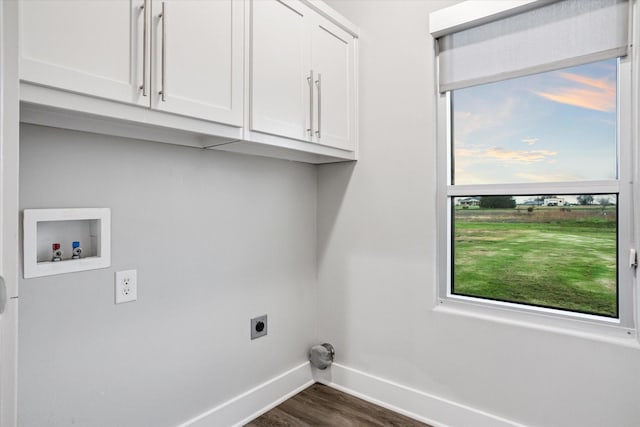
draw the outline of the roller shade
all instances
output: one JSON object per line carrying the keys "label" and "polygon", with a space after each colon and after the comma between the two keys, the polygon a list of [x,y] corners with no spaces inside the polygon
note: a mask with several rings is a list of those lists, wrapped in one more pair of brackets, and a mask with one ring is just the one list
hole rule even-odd
{"label": "roller shade", "polygon": [[[512,16],[446,35],[438,39],[439,59],[439,88],[441,92],[587,63],[627,55],[629,40],[629,0],[562,0]],[[479,8],[482,2],[478,1]]]}

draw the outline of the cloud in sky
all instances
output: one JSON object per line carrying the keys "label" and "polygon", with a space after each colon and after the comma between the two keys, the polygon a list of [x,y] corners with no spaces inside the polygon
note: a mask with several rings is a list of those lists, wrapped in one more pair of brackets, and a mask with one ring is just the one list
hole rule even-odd
{"label": "cloud in sky", "polygon": [[532,145],[536,144],[539,140],[539,138],[531,137],[525,137],[527,138],[522,138],[524,139],[520,140],[528,145]]}
{"label": "cloud in sky", "polygon": [[571,86],[561,87],[551,91],[545,92],[540,92],[534,91],[535,94],[546,99],[556,102],[593,110],[605,112],[614,112],[616,109],[616,82],[605,78],[597,79],[573,73],[563,72],[557,74]]}
{"label": "cloud in sky", "polygon": [[515,106],[515,99],[507,98],[500,105],[487,107],[481,111],[473,112],[456,110],[454,113],[455,130],[457,138],[463,138],[477,131],[494,128],[501,126],[510,119]]}
{"label": "cloud in sky", "polygon": [[548,157],[557,155],[558,151],[544,150],[508,150],[508,149],[492,147],[486,153],[486,157],[509,161],[528,162],[538,162],[544,160]]}
{"label": "cloud in sky", "polygon": [[547,172],[543,173],[524,173],[520,172],[515,174],[517,181],[524,182],[560,182],[575,181],[581,178],[571,174],[561,173],[562,172],[552,173]]}
{"label": "cloud in sky", "polygon": [[463,147],[455,149],[455,154],[457,158],[477,158],[490,159],[511,162],[521,162],[528,163],[539,162],[550,159],[552,157],[557,155],[558,151],[546,150],[512,150],[499,147],[491,147],[480,149],[466,148]]}

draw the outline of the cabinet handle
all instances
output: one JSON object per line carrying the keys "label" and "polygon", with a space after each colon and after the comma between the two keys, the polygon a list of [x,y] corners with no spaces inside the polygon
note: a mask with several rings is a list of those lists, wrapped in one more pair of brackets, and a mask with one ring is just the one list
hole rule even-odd
{"label": "cabinet handle", "polygon": [[164,103],[166,100],[166,51],[166,22],[167,20],[166,15],[165,2],[162,2],[162,10],[159,16],[162,20],[162,42],[161,65],[161,91],[158,93],[161,95],[161,99]]}
{"label": "cabinet handle", "polygon": [[147,97],[147,51],[148,37],[147,18],[147,10],[148,0],[144,0],[144,4],[140,8],[142,11],[144,24],[143,25],[143,72],[142,85],[139,87],[142,91],[143,96]]}
{"label": "cabinet handle", "polygon": [[315,82],[317,89],[317,108],[318,112],[317,119],[317,129],[315,133],[316,133],[318,139],[322,138],[321,137],[322,116],[321,114],[322,110],[321,97],[321,73],[318,73],[318,78]]}
{"label": "cabinet handle", "polygon": [[309,128],[306,130],[308,131],[310,136],[313,134],[313,70],[310,70],[310,74],[307,78],[307,80],[309,87]]}

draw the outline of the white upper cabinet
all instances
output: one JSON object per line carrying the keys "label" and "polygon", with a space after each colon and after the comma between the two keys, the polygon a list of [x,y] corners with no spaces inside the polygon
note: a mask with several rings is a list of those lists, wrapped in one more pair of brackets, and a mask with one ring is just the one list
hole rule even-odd
{"label": "white upper cabinet", "polygon": [[355,150],[355,37],[296,0],[252,0],[251,4],[250,97],[250,130],[351,151]]}
{"label": "white upper cabinet", "polygon": [[255,131],[302,140],[309,140],[311,133],[309,126],[311,118],[310,106],[311,72],[308,17],[311,13],[310,9],[298,2],[289,2],[256,0],[252,2],[251,61],[251,107],[250,128]]}
{"label": "white upper cabinet", "polygon": [[190,117],[241,127],[243,119],[243,75],[244,3],[240,0],[127,0],[93,0],[89,1],[67,0],[21,0],[20,5],[20,47],[21,51],[20,78],[24,81],[113,100],[141,105]]}
{"label": "white upper cabinet", "polygon": [[354,128],[355,124],[355,104],[354,42],[352,36],[335,25],[318,17],[315,21],[312,28],[312,68],[315,72],[314,79],[314,86],[316,101],[313,140],[317,143],[346,150],[355,150]]}
{"label": "white upper cabinet", "polygon": [[21,80],[124,102],[146,105],[150,102],[142,93],[144,56],[149,51],[144,49],[146,12],[143,0],[119,1],[108,0],[76,1],[51,1],[29,0],[20,2],[19,14],[20,76]]}
{"label": "white upper cabinet", "polygon": [[152,5],[153,53],[152,108],[160,110],[238,126],[242,126],[243,116],[242,104],[243,98],[243,3],[236,0],[195,1],[185,0],[154,1]]}
{"label": "white upper cabinet", "polygon": [[139,139],[315,163],[356,160],[357,156],[357,28],[322,1],[306,0],[19,0],[20,93],[22,122]]}

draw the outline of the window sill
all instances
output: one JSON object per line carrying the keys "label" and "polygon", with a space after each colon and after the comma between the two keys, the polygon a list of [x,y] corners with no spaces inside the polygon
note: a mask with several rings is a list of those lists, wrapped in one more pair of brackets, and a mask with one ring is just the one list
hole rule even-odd
{"label": "window sill", "polygon": [[558,318],[536,313],[530,313],[503,307],[486,306],[464,301],[457,301],[450,299],[439,299],[439,304],[432,310],[439,315],[460,316],[512,326],[571,336],[640,350],[640,344],[636,330],[615,325],[598,324],[578,319]]}

